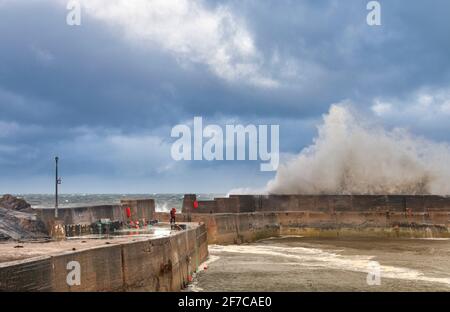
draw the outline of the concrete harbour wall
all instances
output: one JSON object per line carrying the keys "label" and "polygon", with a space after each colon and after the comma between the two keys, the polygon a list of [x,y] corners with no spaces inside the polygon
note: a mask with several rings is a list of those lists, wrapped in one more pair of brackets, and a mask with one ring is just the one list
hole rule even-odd
{"label": "concrete harbour wall", "polygon": [[[450,197],[430,195],[278,195],[231,195],[226,198],[218,198],[206,201],[198,201],[198,209],[193,209],[193,203],[196,199],[195,195],[187,194],[183,202],[183,214],[179,215],[180,220],[190,220],[206,223],[208,230],[208,239],[210,243],[225,244],[251,242],[261,238],[283,235],[298,235],[314,237],[345,237],[349,236],[366,237],[450,237]],[[167,219],[166,214],[156,213],[156,217],[163,220]]]}
{"label": "concrete harbour wall", "polygon": [[234,213],[267,212],[302,211],[335,212],[344,211],[389,211],[396,212],[409,210],[413,212],[442,211],[441,210],[450,211],[450,196],[422,195],[231,195],[228,197],[205,201],[198,201],[198,208],[194,210],[191,205],[195,199],[195,195],[187,194],[184,199],[182,212],[199,213]]}
{"label": "concrete harbour wall", "polygon": [[[155,203],[154,199],[125,199],[118,205],[104,205],[69,208],[62,208],[58,209],[59,220],[60,220],[62,224],[90,224],[101,219],[109,219],[113,221],[118,221],[125,222],[127,219],[125,208],[129,206],[131,213],[131,220],[152,220],[155,209]],[[54,209],[44,208],[39,209],[34,209],[39,219],[42,220],[49,230],[55,220],[54,215]]]}
{"label": "concrete harbour wall", "polygon": [[[37,257],[21,260],[0,263],[0,291],[178,291],[188,282],[188,276],[208,257],[206,225],[190,225],[187,230],[180,231],[170,236],[158,238],[152,238],[142,241],[106,245],[89,249]],[[81,270],[81,282],[79,286],[69,286],[66,281],[68,272],[67,265],[71,261],[79,261]]]}
{"label": "concrete harbour wall", "polygon": [[[188,220],[205,223],[208,233],[208,243],[213,244],[231,244],[252,242],[264,238],[286,235],[299,235],[309,237],[370,237],[395,238],[406,237],[410,238],[443,237],[450,237],[450,211],[437,211],[425,213],[421,212],[381,212],[374,211],[363,212],[345,211],[332,213],[316,211],[295,211],[291,212],[265,212],[243,213],[208,214],[196,213],[188,215],[184,214],[177,215],[177,221]],[[168,214],[156,212],[155,217],[161,220],[168,220]]]}

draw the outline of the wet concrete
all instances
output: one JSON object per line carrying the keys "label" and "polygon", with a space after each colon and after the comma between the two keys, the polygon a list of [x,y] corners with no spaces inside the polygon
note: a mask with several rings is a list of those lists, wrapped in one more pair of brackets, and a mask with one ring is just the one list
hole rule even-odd
{"label": "wet concrete", "polygon": [[169,236],[177,232],[171,230],[167,225],[161,225],[144,230],[134,230],[127,232],[123,232],[123,235],[89,235],[73,237],[66,240],[54,241],[29,241],[21,242],[7,241],[0,244],[0,263],[31,258],[35,257],[56,255],[62,253],[74,251],[81,251],[97,247],[108,245],[119,245],[124,243],[133,242],[144,241],[150,238],[159,238]]}
{"label": "wet concrete", "polygon": [[[191,290],[196,291],[391,291],[450,291],[450,239],[394,239],[390,240],[378,239],[318,239],[294,237],[286,237],[264,240],[250,244],[225,246],[213,245],[209,247],[210,257],[208,268],[197,275]],[[372,260],[380,264],[381,284],[370,286],[367,282],[368,273],[371,269]]]}
{"label": "wet concrete", "polygon": [[[0,291],[156,291],[178,291],[186,285],[193,271],[197,269],[198,264],[204,261],[208,255],[206,229],[203,224],[192,223],[185,224],[186,230],[171,231],[168,224],[158,225],[152,233],[141,231],[134,233],[125,231],[122,235],[114,235],[106,238],[103,234],[97,237],[89,236],[59,241],[32,243],[8,243],[0,244]],[[79,269],[77,274],[79,282],[70,284],[67,279],[75,262]]]}

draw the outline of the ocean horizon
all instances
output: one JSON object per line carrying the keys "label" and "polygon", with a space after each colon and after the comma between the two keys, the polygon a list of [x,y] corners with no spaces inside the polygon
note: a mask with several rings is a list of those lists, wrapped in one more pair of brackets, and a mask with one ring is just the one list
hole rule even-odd
{"label": "ocean horizon", "polygon": [[[178,210],[181,209],[183,198],[185,193],[147,193],[143,194],[123,193],[99,194],[77,193],[58,194],[58,204],[59,208],[71,208],[83,206],[108,205],[119,204],[122,199],[128,198],[132,199],[143,198],[150,198],[155,199],[155,207],[156,211],[168,211],[173,207]],[[55,204],[55,194],[19,194],[11,194],[27,201],[33,208],[53,208]],[[203,194],[197,194],[198,199],[203,200],[213,199],[215,197],[224,196],[224,194],[210,193],[205,193]]]}

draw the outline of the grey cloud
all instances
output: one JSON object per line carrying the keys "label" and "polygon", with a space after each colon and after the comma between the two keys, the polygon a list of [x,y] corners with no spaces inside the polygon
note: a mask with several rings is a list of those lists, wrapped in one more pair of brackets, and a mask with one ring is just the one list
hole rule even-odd
{"label": "grey cloud", "polygon": [[[363,110],[370,110],[376,99],[394,101],[396,109],[388,115],[380,116],[381,121],[392,127],[400,125],[409,128],[417,134],[440,140],[450,140],[446,115],[431,114],[430,120],[411,123],[411,111],[419,89],[446,90],[450,81],[450,42],[448,38],[450,2],[442,0],[407,3],[398,0],[382,1],[382,27],[369,27],[365,23],[367,1],[359,0],[345,1],[213,1],[203,2],[203,9],[213,13],[223,5],[252,37],[259,72],[280,83],[276,88],[268,88],[255,84],[225,79],[214,71],[204,58],[197,62],[172,53],[160,40],[151,44],[129,39],[119,28],[92,16],[84,16],[82,26],[74,28],[65,25],[65,8],[52,1],[5,1],[0,7],[0,170],[3,174],[0,185],[16,185],[18,189],[21,181],[47,181],[46,174],[52,171],[52,157],[58,153],[65,159],[66,173],[79,182],[85,175],[98,176],[94,189],[107,189],[100,185],[111,177],[123,177],[125,182],[110,183],[111,188],[133,190],[133,185],[145,186],[145,180],[159,179],[158,189],[180,190],[198,174],[202,181],[197,185],[224,190],[259,183],[271,176],[260,174],[252,163],[185,163],[172,165],[167,148],[171,141],[169,129],[176,124],[201,115],[212,124],[234,119],[244,124],[280,124],[282,153],[297,153],[314,138],[316,122],[331,104],[349,99]],[[154,138],[155,149],[148,148],[146,138]],[[217,181],[205,181],[216,168]],[[126,138],[125,142],[111,142],[113,137]],[[116,148],[127,143],[130,150]],[[221,179],[228,179],[221,188]]]}

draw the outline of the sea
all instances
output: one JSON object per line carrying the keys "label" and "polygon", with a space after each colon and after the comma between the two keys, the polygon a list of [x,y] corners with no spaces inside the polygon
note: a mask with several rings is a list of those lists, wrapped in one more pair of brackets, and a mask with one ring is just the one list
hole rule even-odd
{"label": "sea", "polygon": [[[116,204],[120,203],[121,199],[134,199],[151,198],[155,199],[156,207],[155,206],[156,211],[167,212],[173,207],[180,211],[184,195],[181,193],[175,193],[159,194],[154,193],[144,194],[83,194],[77,193],[75,194],[59,194],[58,199],[58,206],[62,208],[68,208],[99,205]],[[55,194],[15,194],[17,197],[25,199],[34,208],[53,208],[55,205]],[[200,200],[207,200],[222,196],[226,194],[207,193],[209,194],[197,194],[197,198]]]}

